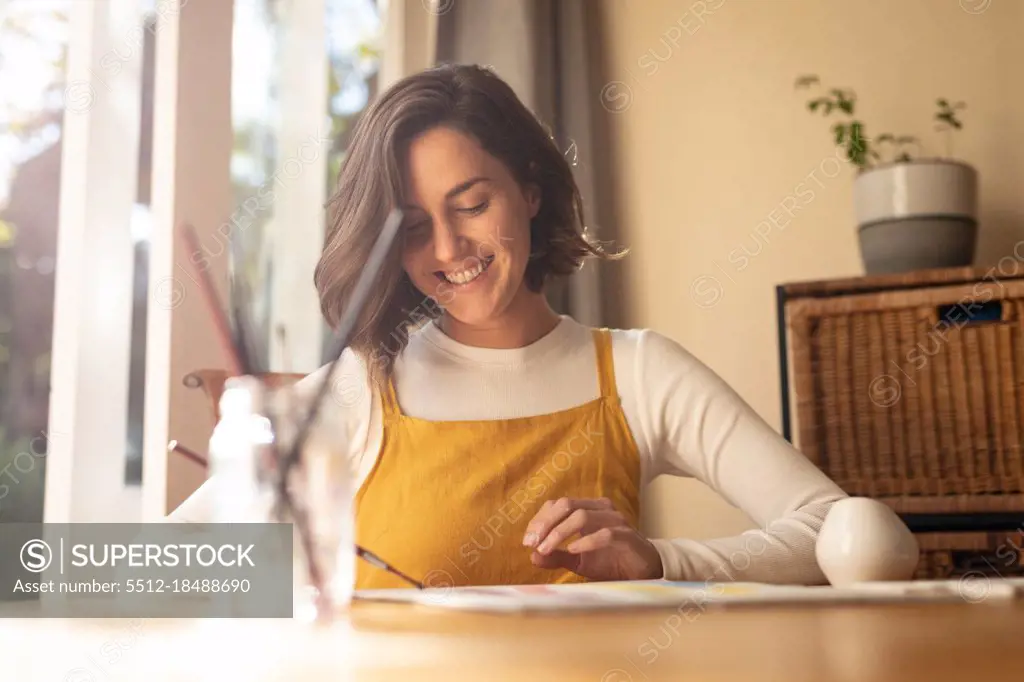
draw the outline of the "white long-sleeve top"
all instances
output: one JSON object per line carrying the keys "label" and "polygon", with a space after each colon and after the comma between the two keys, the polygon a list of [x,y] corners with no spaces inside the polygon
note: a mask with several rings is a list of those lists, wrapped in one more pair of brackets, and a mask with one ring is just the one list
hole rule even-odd
{"label": "white long-sleeve top", "polygon": [[[815,584],[825,582],[814,555],[816,535],[831,504],[846,494],[759,417],[721,378],[675,342],[651,330],[611,330],[616,383],[625,417],[640,451],[642,488],[660,473],[699,479],[750,516],[760,528],[731,537],[702,541],[684,538],[652,539],[662,559],[665,579],[703,581],[735,580],[778,583]],[[554,413],[594,400],[600,395],[592,330],[565,316],[553,331],[531,345],[514,349],[479,348],[459,344],[430,322],[410,335],[408,345],[396,361],[394,381],[403,414],[429,420],[497,420]],[[329,418],[342,420],[358,488],[366,478],[379,455],[383,432],[381,398],[370,385],[364,361],[347,350],[333,383]],[[210,519],[212,485],[206,483],[171,514],[169,520],[198,522]],[[326,366],[299,382],[301,390],[319,384]]]}

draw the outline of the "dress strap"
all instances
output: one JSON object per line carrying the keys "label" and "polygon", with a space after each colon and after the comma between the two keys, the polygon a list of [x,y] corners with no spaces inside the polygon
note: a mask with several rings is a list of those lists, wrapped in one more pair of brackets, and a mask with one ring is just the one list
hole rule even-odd
{"label": "dress strap", "polygon": [[592,330],[596,351],[600,393],[602,398],[617,398],[617,391],[612,350],[612,343],[610,331],[605,328]]}
{"label": "dress strap", "polygon": [[398,403],[396,390],[395,390],[393,377],[389,377],[386,383],[385,389],[381,393],[383,416],[385,420],[392,420],[400,415],[400,408]]}

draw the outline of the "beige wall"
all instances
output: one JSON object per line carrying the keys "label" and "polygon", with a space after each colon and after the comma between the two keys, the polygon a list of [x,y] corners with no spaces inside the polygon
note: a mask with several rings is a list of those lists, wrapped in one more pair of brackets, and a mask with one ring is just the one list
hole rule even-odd
{"label": "beige wall", "polygon": [[[1024,2],[968,0],[860,0],[856,4],[826,0],[599,0],[605,52],[604,79],[612,82],[603,90],[611,165],[616,227],[633,252],[622,272],[624,317],[616,323],[653,328],[679,341],[732,384],[773,427],[780,428],[774,286],[781,282],[862,274],[851,209],[851,169],[844,164],[840,170],[828,132],[831,123],[805,110],[806,92],[793,90],[796,75],[817,72],[827,84],[855,88],[869,136],[888,131],[918,135],[940,154],[944,148],[930,121],[936,97],[966,100],[965,126],[953,150],[980,170],[981,180],[980,263],[993,264],[1024,236],[1024,39]],[[707,537],[748,528],[751,521],[694,481],[658,480],[650,497],[646,522],[653,533]]]}

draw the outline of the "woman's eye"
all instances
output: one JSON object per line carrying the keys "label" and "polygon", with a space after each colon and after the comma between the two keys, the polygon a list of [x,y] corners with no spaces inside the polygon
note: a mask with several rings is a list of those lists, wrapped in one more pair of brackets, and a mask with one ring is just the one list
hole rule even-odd
{"label": "woman's eye", "polygon": [[404,229],[404,233],[407,238],[419,238],[426,234],[429,223],[425,221],[420,222],[407,225]]}
{"label": "woman's eye", "polygon": [[484,201],[472,207],[461,208],[457,210],[462,213],[470,215],[477,215],[481,213],[488,208],[489,203],[488,201]]}

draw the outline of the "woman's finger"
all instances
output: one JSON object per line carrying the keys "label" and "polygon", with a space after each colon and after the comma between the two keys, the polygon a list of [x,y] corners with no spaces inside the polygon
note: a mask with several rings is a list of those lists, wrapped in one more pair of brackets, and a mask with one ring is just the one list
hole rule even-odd
{"label": "woman's finger", "polygon": [[618,512],[601,510],[577,509],[550,530],[547,535],[542,537],[540,543],[537,547],[537,551],[543,554],[549,553],[557,548],[566,540],[578,534],[592,533],[604,528],[617,526],[623,524],[623,518]]}
{"label": "woman's finger", "polygon": [[566,569],[573,572],[577,572],[581,561],[581,556],[562,550],[556,550],[548,554],[541,554],[535,551],[531,553],[531,561],[536,567],[547,569]]}
{"label": "woman's finger", "polygon": [[591,499],[583,498],[570,498],[564,497],[554,501],[547,501],[528,524],[523,540],[523,545],[536,548],[552,529],[577,509],[594,510],[609,510],[613,509],[611,501],[606,498]]}
{"label": "woman's finger", "polygon": [[576,555],[607,548],[611,546],[615,539],[615,533],[613,529],[606,527],[588,535],[585,535],[567,546],[566,551],[571,554]]}

